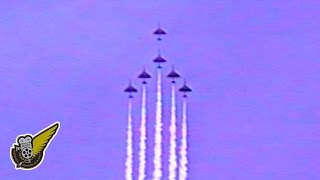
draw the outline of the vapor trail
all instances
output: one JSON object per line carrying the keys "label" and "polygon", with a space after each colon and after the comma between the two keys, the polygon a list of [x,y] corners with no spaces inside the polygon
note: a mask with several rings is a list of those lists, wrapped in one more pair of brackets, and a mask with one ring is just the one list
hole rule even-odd
{"label": "vapor trail", "polygon": [[133,99],[129,98],[128,103],[128,117],[127,134],[127,149],[126,166],[126,180],[132,180],[132,168],[133,170],[132,164],[133,158],[132,135],[132,100]]}
{"label": "vapor trail", "polygon": [[141,117],[140,136],[140,142],[139,161],[139,175],[138,179],[140,180],[144,180],[146,175],[145,176],[146,158],[145,160],[146,154],[146,116],[146,84],[143,84],[142,87],[142,102]]}
{"label": "vapor trail", "polygon": [[161,68],[158,68],[157,91],[156,113],[155,132],[155,137],[154,156],[154,165],[153,180],[160,180],[162,176],[162,166],[161,162],[162,146],[162,96],[161,77]]}
{"label": "vapor trail", "polygon": [[187,178],[187,165],[188,161],[187,156],[187,100],[186,96],[183,100],[182,119],[182,137],[180,151],[180,157],[179,166],[180,164],[179,171],[179,180],[186,180]]}
{"label": "vapor trail", "polygon": [[169,180],[176,180],[176,170],[177,166],[176,151],[176,110],[175,89],[175,85],[176,84],[172,83],[171,102],[171,116],[170,135],[170,146],[169,165]]}

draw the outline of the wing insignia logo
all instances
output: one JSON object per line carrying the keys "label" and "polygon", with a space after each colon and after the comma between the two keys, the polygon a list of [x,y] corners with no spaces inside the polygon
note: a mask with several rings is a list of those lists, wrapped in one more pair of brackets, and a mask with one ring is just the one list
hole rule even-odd
{"label": "wing insignia logo", "polygon": [[35,135],[33,136],[30,134],[19,135],[16,139],[16,143],[14,143],[12,148],[10,150],[10,156],[12,161],[15,165],[15,169],[30,170],[34,169],[37,167],[41,164],[45,156],[45,151],[48,146],[57,133],[60,127],[60,123],[56,122],[41,131]]}

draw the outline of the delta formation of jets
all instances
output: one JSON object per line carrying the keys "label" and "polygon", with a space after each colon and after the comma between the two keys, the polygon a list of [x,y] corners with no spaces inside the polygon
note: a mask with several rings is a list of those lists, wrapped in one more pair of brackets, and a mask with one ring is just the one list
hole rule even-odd
{"label": "delta formation of jets", "polygon": [[[170,78],[172,83],[176,83],[175,79],[182,77],[175,71],[174,66],[172,66],[172,70],[171,71],[167,76],[169,78]],[[183,97],[187,97],[187,93],[188,93],[192,92],[191,88],[187,85],[186,80],[184,80],[183,86],[178,90],[183,93]],[[133,86],[131,81],[130,80],[129,85],[124,91],[129,94],[129,98],[133,98],[133,93],[134,93],[138,92],[136,88]],[[147,83],[147,79],[151,79],[151,75],[143,68],[143,70],[141,74],[137,77],[143,80],[142,83],[145,84]],[[166,61],[166,59],[164,59],[159,50],[158,56],[152,61],[158,64],[158,68],[162,68],[161,64],[165,63]],[[158,36],[157,40],[162,40],[162,36],[167,34],[160,26],[152,33]]]}

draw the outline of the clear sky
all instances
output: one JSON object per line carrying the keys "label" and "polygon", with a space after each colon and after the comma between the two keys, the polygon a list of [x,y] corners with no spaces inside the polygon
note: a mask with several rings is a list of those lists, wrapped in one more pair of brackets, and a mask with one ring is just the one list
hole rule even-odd
{"label": "clear sky", "polygon": [[[42,2],[2,0],[0,7],[0,162],[0,179],[26,179],[98,179],[119,180],[124,179],[126,146],[127,98],[123,91],[129,79],[133,79],[136,86],[140,87],[136,77],[144,66],[155,76],[155,66],[152,62],[158,47],[151,33],[160,21],[169,33],[162,44],[163,54],[169,60],[164,69],[168,73],[171,64],[175,64],[177,69],[189,82],[194,91],[189,100],[189,159],[189,176],[191,180],[280,179],[320,179],[320,122],[320,78],[319,74],[320,70],[320,2],[316,0],[270,0],[266,1],[248,0],[223,0],[173,1],[169,0],[111,1],[102,0],[40,1]],[[61,129],[46,151],[46,156],[42,164],[34,171],[16,171],[8,153],[18,134],[29,133],[34,134],[56,121],[60,121]],[[153,124],[154,88],[154,78],[150,85],[151,92],[148,101],[150,108],[149,125]],[[135,127],[139,124],[139,94],[134,102],[135,118]],[[151,174],[152,164],[148,163],[148,178]],[[167,94],[164,106],[168,107],[169,103]],[[167,133],[168,118],[164,128]],[[149,160],[153,157],[150,151],[148,155]],[[168,161],[166,152],[163,161]],[[163,92],[168,92],[168,85]]]}

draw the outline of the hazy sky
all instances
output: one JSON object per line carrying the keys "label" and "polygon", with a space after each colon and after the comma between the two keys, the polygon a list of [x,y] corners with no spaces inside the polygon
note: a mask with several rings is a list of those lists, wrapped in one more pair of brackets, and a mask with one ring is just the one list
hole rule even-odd
{"label": "hazy sky", "polygon": [[[151,33],[160,21],[169,33],[162,44],[163,54],[169,61],[163,70],[167,73],[173,63],[176,68],[188,81],[194,92],[189,99],[189,159],[190,180],[282,179],[320,179],[320,122],[320,74],[320,2],[316,0],[270,0],[266,1],[248,0],[214,0],[183,1],[155,0],[127,1],[84,0],[78,1],[42,1],[37,3],[8,0],[2,0],[0,7],[0,120],[0,179],[16,179],[20,178],[33,179],[96,179],[119,180],[124,179],[126,147],[127,97],[123,91],[129,79],[133,79],[136,86],[140,88],[140,82],[135,78],[144,65],[154,77],[155,65],[151,62],[157,53],[158,45]],[[56,121],[60,121],[61,129],[46,151],[46,156],[42,164],[33,171],[16,171],[10,159],[9,151],[17,136],[24,133],[34,134]],[[149,85],[149,127],[153,126],[155,79]],[[135,128],[139,125],[140,94],[134,100]],[[148,153],[148,179],[151,178],[153,150]],[[165,85],[165,108],[169,108],[169,80]],[[165,110],[165,133],[168,133],[169,111]],[[167,176],[167,146],[164,150],[165,171],[163,175]],[[147,134],[153,135],[153,127]],[[135,135],[139,135],[136,128]]]}

